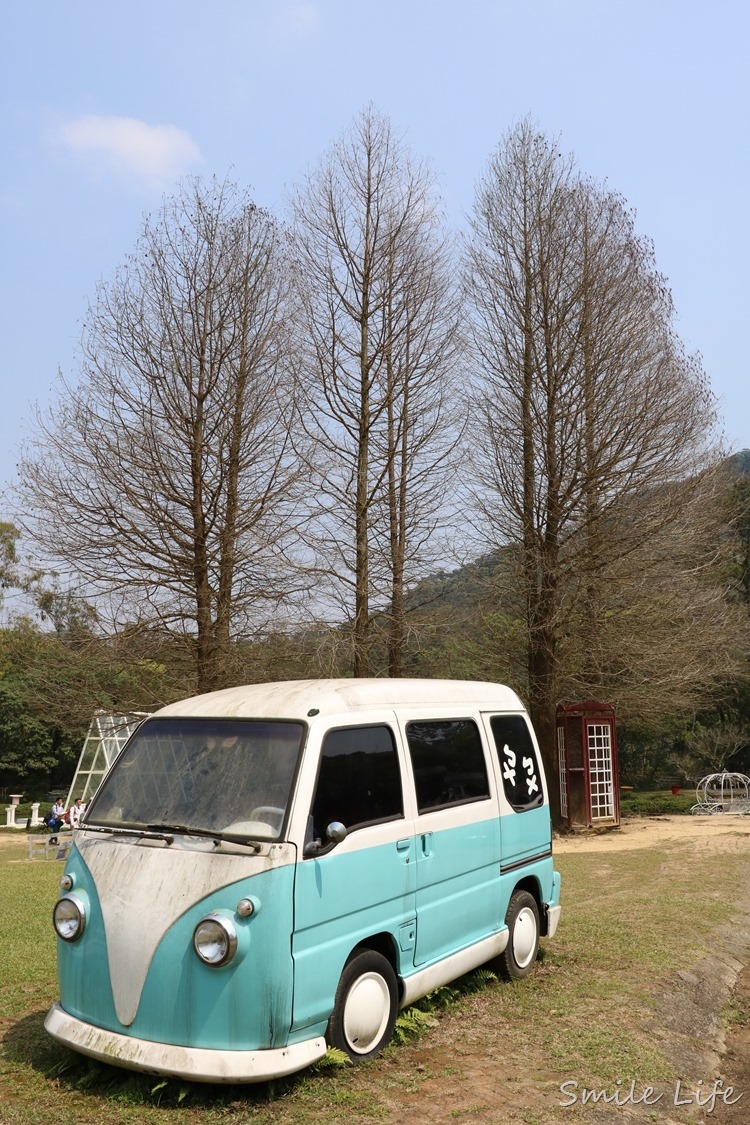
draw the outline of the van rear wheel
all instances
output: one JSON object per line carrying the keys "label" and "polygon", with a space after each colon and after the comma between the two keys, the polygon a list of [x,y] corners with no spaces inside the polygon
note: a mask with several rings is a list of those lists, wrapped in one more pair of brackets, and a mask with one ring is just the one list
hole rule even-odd
{"label": "van rear wheel", "polygon": [[507,980],[523,979],[530,973],[537,958],[540,928],[538,906],[532,895],[526,891],[520,890],[512,894],[506,915],[506,922],[509,931],[506,949],[496,960],[495,964],[500,975]]}
{"label": "van rear wheel", "polygon": [[371,950],[363,950],[351,956],[342,973],[336,993],[334,1008],[329,1020],[326,1036],[328,1044],[343,1051],[356,1063],[374,1056],[386,1046],[392,1035],[398,1011],[398,988],[396,975],[389,961],[379,953]]}

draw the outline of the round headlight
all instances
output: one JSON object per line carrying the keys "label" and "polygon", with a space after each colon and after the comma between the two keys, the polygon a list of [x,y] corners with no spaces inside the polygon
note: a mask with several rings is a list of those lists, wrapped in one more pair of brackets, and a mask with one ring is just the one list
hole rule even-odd
{"label": "round headlight", "polygon": [[236,931],[230,920],[219,914],[210,914],[201,920],[195,928],[193,936],[193,945],[196,953],[201,960],[208,965],[215,967],[221,966],[229,962],[236,953],[238,941]]}
{"label": "round headlight", "polygon": [[86,916],[84,904],[77,895],[69,894],[59,899],[53,910],[53,925],[59,937],[67,942],[76,941],[82,934],[85,928]]}

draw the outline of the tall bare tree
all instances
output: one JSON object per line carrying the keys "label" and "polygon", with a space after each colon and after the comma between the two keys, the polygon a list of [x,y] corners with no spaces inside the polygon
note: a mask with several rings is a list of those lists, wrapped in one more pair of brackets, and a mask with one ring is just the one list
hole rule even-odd
{"label": "tall bare tree", "polygon": [[[678,707],[687,691],[714,680],[737,640],[717,580],[720,537],[711,516],[717,446],[713,402],[699,362],[686,356],[673,330],[671,295],[654,265],[652,246],[634,232],[633,217],[620,197],[583,179],[555,143],[524,121],[507,135],[491,161],[477,192],[466,270],[468,298],[473,302],[477,371],[473,404],[479,427],[473,447],[479,507],[493,545],[520,543],[520,585],[526,601],[529,703],[550,773],[555,770],[554,719],[556,703],[571,692],[646,703],[648,682],[663,708],[670,690]],[[671,657],[672,674],[660,685],[679,631],[680,665]],[[693,629],[670,630],[671,623],[690,620]],[[709,644],[712,620],[721,637]],[[630,666],[621,655],[638,649]]]}
{"label": "tall bare tree", "polygon": [[297,275],[303,301],[307,375],[305,425],[317,452],[313,481],[318,499],[315,523],[317,566],[326,579],[337,609],[352,625],[354,675],[372,673],[373,614],[377,610],[388,616],[388,666],[391,675],[401,675],[406,641],[405,588],[439,551],[438,523],[445,513],[451,458],[459,439],[452,383],[459,350],[459,311],[446,238],[432,178],[426,168],[413,161],[385,118],[369,108],[356,119],[348,133],[335,144],[293,199]]}
{"label": "tall bare tree", "polygon": [[61,382],[56,406],[40,418],[21,467],[21,503],[26,525],[46,551],[83,579],[93,595],[110,595],[125,621],[160,625],[181,636],[193,655],[196,687],[205,691],[224,681],[232,638],[260,625],[289,590],[284,554],[294,533],[293,491],[297,473],[289,442],[289,423],[294,411],[294,387],[289,364],[290,295],[283,240],[275,222],[232,184],[191,180],[164,205],[156,219],[146,218],[135,252],[111,282],[100,285],[83,332],[79,382]]}

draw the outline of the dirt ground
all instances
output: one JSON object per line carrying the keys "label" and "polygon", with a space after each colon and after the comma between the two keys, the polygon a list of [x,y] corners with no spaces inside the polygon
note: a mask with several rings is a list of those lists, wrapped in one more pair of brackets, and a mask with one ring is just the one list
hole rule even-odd
{"label": "dirt ground", "polygon": [[716,848],[717,842],[728,835],[750,836],[750,816],[699,816],[682,815],[644,818],[628,818],[623,820],[619,829],[592,831],[563,836],[555,839],[554,848],[555,853],[616,851],[651,847],[656,844],[665,844],[671,842],[683,842],[687,839],[705,840],[709,849]]}

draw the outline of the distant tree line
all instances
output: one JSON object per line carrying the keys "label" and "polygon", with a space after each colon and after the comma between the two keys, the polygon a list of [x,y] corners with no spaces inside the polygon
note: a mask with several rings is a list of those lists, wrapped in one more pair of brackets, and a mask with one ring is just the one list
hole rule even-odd
{"label": "distant tree line", "polygon": [[[728,477],[712,395],[698,357],[687,355],[675,331],[671,295],[624,199],[590,179],[527,119],[506,133],[480,179],[468,235],[451,236],[430,169],[411,154],[385,117],[369,107],[292,193],[285,223],[256,206],[246,191],[228,182],[189,180],[145,223],[135,249],[112,280],[99,284],[82,332],[79,370],[59,380],[54,403],[39,415],[20,464],[17,505],[0,531],[3,585],[24,588],[31,610],[0,635],[0,692],[8,701],[0,731],[0,773],[55,759],[96,707],[150,709],[169,699],[244,681],[312,675],[429,675],[506,680],[527,700],[554,783],[554,713],[558,701],[596,697],[615,703],[644,746],[650,732],[672,746],[702,714],[708,726],[734,723],[741,753],[746,726],[738,708],[748,673],[748,492],[741,476]],[[32,562],[24,568],[15,554],[19,529]],[[45,737],[20,729],[27,716],[40,720]]]}

